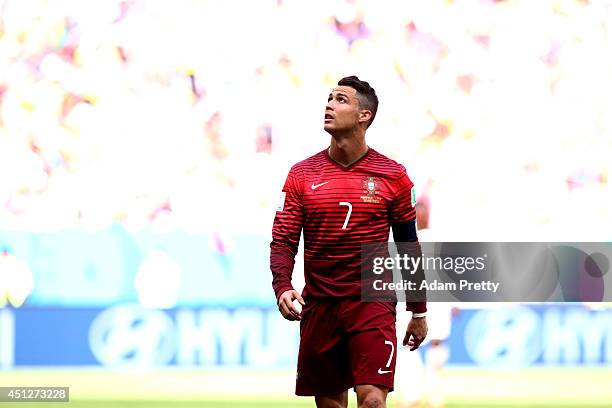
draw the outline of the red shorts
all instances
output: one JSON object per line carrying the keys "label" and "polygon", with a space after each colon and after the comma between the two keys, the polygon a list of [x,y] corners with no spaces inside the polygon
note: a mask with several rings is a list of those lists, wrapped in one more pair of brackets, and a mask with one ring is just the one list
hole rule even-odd
{"label": "red shorts", "polygon": [[300,332],[301,337],[296,380],[296,394],[303,396],[318,396],[339,394],[359,384],[378,385],[393,390],[396,355],[395,303],[365,302],[352,299],[318,300],[310,299],[303,308]]}

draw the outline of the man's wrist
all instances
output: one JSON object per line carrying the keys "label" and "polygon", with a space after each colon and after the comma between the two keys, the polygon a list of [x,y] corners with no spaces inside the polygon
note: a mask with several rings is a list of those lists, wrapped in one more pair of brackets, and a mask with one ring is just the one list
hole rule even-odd
{"label": "man's wrist", "polygon": [[426,312],[418,313],[414,313],[413,311],[412,316],[412,318],[425,318],[426,316]]}
{"label": "man's wrist", "polygon": [[281,296],[286,292],[292,290],[296,290],[292,287],[294,286],[288,285],[290,286],[284,286],[278,289],[276,298],[277,300],[277,305],[279,304]]}

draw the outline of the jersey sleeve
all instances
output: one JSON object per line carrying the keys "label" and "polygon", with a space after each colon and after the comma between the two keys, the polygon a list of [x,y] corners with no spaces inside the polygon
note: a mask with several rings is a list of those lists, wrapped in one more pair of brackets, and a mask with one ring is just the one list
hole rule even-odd
{"label": "jersey sleeve", "polygon": [[[414,189],[414,185],[408,176],[405,167],[401,166],[400,174],[395,183],[394,197],[391,203],[390,218],[391,216],[391,224],[399,227],[399,224],[406,223],[415,219],[416,215],[415,206],[416,202]],[[426,297],[426,291],[417,290],[412,293],[407,293],[406,309],[415,313],[421,313],[426,312],[427,308]],[[398,253],[402,254],[406,254],[414,258],[421,257],[422,253],[418,240],[409,239],[413,242],[396,242]],[[424,272],[421,265],[415,276],[410,278],[416,282],[421,282],[425,279]],[[394,228],[394,236],[395,230],[400,228]],[[400,237],[401,240],[406,237]],[[412,298],[412,301],[407,300]]]}
{"label": "jersey sleeve", "polygon": [[402,165],[400,175],[394,182],[394,197],[390,206],[390,219],[391,224],[401,223],[409,221],[416,218],[416,212],[414,207],[415,201],[414,185],[407,175],[406,170]]}
{"label": "jersey sleeve", "polygon": [[285,182],[277,208],[273,226],[270,259],[270,266],[273,278],[272,284],[277,300],[284,291],[293,289],[291,279],[303,224],[304,214],[302,196],[302,184],[299,172],[294,166],[290,171]]}

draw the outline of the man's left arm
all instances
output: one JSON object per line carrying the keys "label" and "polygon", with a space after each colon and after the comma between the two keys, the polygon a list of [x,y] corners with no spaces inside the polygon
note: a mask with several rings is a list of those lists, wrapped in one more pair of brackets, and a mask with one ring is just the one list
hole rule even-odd
{"label": "man's left arm", "polygon": [[[406,291],[406,307],[408,311],[412,312],[412,318],[409,323],[402,344],[405,346],[410,346],[410,350],[416,350],[424,340],[427,334],[426,308],[426,291],[418,289],[425,278],[422,262],[419,262],[417,267],[413,274],[409,271],[402,269],[402,277],[410,282],[414,282],[417,286],[417,290],[413,291]],[[413,259],[421,258],[422,254],[421,248],[417,238],[415,219],[405,222],[392,224],[393,237],[397,248],[398,254],[402,257],[405,255]]]}
{"label": "man's left arm", "polygon": [[[400,257],[406,255],[414,259],[421,258],[422,254],[416,231],[416,216],[414,186],[407,174],[404,167],[394,184],[394,198],[391,205],[391,226],[395,243]],[[406,271],[402,269],[403,278],[416,284],[417,290],[406,292],[406,309],[412,312],[412,318],[407,329],[403,344],[411,346],[411,350],[416,350],[425,338],[427,333],[426,312],[426,291],[420,289],[420,284],[425,278],[422,262],[412,263],[418,265],[415,271]]]}

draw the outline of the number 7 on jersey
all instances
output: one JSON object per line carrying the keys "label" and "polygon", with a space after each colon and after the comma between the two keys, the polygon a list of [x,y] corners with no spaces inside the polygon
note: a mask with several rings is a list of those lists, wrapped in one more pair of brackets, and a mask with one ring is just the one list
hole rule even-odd
{"label": "number 7 on jersey", "polygon": [[351,203],[347,202],[339,202],[339,205],[348,207],[348,211],[343,225],[341,229],[345,230],[347,226],[348,222],[352,212],[352,207]]}

